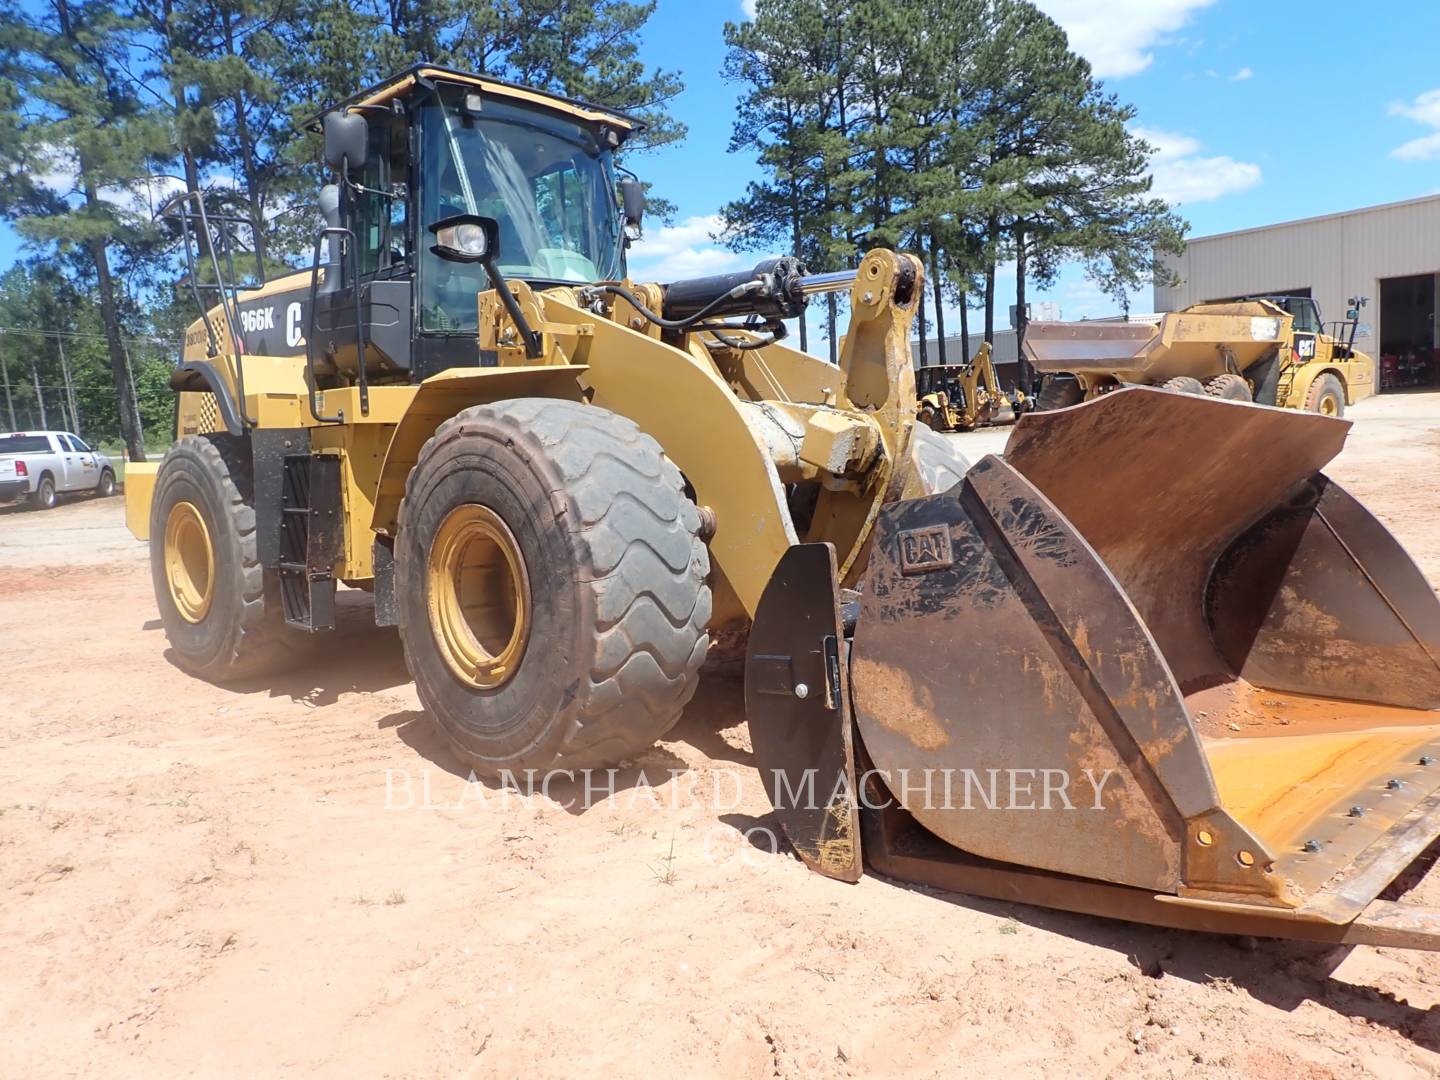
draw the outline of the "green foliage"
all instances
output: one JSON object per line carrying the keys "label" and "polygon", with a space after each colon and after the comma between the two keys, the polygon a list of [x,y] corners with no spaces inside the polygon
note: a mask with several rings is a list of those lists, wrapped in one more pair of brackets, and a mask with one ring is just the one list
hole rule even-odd
{"label": "green foliage", "polygon": [[[175,223],[151,220],[163,200],[187,192],[201,194],[208,209],[246,219],[236,239],[273,273],[308,259],[318,218],[319,146],[301,127],[313,115],[419,60],[476,71],[633,112],[649,127],[626,147],[631,154],[683,138],[686,129],[669,112],[683,86],[677,71],[648,67],[639,60],[639,38],[656,4],[559,0],[25,0],[0,0],[0,217],[12,223],[37,258],[0,280],[0,374],[8,381],[17,424],[39,424],[41,400],[52,426],[68,425],[70,397],[62,376],[68,367],[79,426],[87,439],[122,439],[134,459],[143,459],[146,437],[170,431],[174,398],[167,385],[185,325],[197,318],[190,299],[172,288],[184,270]],[[663,219],[668,204],[657,198],[650,209]],[[0,426],[11,420],[0,398]],[[202,259],[200,277],[213,277]]]}
{"label": "green foliage", "polygon": [[1162,201],[1149,197],[1149,148],[1128,129],[1134,111],[1105,91],[1053,21],[1024,0],[915,0],[909,3],[854,3],[849,0],[759,0],[753,21],[727,24],[725,76],[743,87],[730,149],[755,153],[766,175],[723,209],[723,239],[739,250],[782,246],[817,270],[852,265],[862,246],[884,244],[918,252],[926,260],[935,290],[935,316],[943,314],[942,295],[967,307],[982,293],[987,332],[993,324],[994,273],[998,263],[1017,260],[1017,290],[1023,298],[1025,282],[1049,283],[1066,261],[1079,260],[1095,282],[1123,303],[1129,292],[1162,273],[1156,254],[1178,250],[1186,226]]}

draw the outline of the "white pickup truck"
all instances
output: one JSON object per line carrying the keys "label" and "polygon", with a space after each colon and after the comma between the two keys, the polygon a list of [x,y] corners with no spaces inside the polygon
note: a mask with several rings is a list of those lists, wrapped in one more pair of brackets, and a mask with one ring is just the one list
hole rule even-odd
{"label": "white pickup truck", "polygon": [[67,432],[42,431],[0,433],[0,504],[24,497],[34,509],[51,509],[61,493],[86,493],[108,496],[115,492],[116,482],[113,464],[107,456],[93,450],[83,440]]}

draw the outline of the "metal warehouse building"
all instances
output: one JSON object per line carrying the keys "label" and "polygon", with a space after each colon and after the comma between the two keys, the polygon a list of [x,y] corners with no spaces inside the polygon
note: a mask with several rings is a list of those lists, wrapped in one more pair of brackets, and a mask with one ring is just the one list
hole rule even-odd
{"label": "metal warehouse building", "polygon": [[1440,264],[1440,194],[1429,197],[1190,240],[1184,253],[1170,261],[1181,282],[1176,286],[1154,288],[1155,311],[1178,310],[1192,304],[1258,294],[1282,294],[1314,298],[1326,323],[1343,320],[1352,299],[1365,298],[1369,304],[1360,308],[1355,346],[1378,361],[1375,385],[1382,390],[1440,383],[1435,314]]}

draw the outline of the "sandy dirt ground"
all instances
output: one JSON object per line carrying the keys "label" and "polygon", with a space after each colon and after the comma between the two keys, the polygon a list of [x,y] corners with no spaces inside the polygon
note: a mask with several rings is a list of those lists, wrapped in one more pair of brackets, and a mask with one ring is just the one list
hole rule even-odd
{"label": "sandy dirt ground", "polygon": [[[393,633],[372,627],[364,594],[342,595],[342,628],[309,644],[294,672],[257,685],[221,690],[172,667],[153,607],[145,549],[123,532],[121,500],[68,502],[49,514],[0,511],[0,1025],[0,1076],[336,1076],[670,1075],[683,1076],[1432,1076],[1440,1074],[1440,956],[1370,948],[1337,951],[1173,932],[911,889],[871,876],[854,887],[823,880],[765,842],[768,807],[751,764],[739,681],[724,669],[710,673],[678,730],[615,780],[616,795],[582,812],[564,805],[574,790],[524,797],[469,783],[420,710]],[[1362,403],[1350,444],[1333,470],[1408,544],[1432,582],[1440,582],[1440,395],[1409,395]],[[1440,870],[1407,898],[1440,906]],[[997,441],[985,432],[965,444],[978,457]]]}

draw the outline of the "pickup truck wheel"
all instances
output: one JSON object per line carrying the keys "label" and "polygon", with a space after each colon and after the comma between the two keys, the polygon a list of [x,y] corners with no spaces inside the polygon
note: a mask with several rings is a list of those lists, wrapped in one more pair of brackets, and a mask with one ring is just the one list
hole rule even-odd
{"label": "pickup truck wheel", "polygon": [[408,477],[395,550],[400,636],[420,700],[467,764],[482,775],[613,766],[642,752],[674,724],[694,692],[709,643],[706,627],[711,613],[708,555],[696,506],[686,494],[684,479],[658,444],[631,421],[598,407],[554,400],[516,399],[465,410],[439,427]]}
{"label": "pickup truck wheel", "polygon": [[169,448],[157,474],[150,523],[152,577],[161,619],[177,665],[194,674],[220,682],[251,677],[278,668],[294,653],[294,637],[284,623],[278,590],[258,561],[249,441],[226,434],[187,436]]}
{"label": "pickup truck wheel", "polygon": [[41,477],[34,492],[30,496],[30,507],[37,510],[47,510],[55,507],[57,499],[56,488],[51,477],[47,475]]}
{"label": "pickup truck wheel", "polygon": [[99,481],[95,490],[96,495],[103,498],[112,496],[115,492],[115,477],[113,471],[107,468],[102,471]]}

